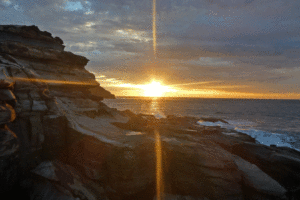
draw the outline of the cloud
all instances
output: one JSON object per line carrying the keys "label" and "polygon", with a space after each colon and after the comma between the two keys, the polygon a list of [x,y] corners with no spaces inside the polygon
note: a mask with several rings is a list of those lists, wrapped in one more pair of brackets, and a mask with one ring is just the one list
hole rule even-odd
{"label": "cloud", "polygon": [[[228,85],[235,85],[239,82],[244,85],[256,85],[269,90],[286,87],[292,92],[293,88],[286,85],[295,85],[295,80],[300,79],[299,73],[277,74],[273,70],[292,70],[299,69],[300,42],[299,13],[300,2],[292,0],[277,0],[271,1],[259,0],[171,0],[157,1],[157,57],[152,54],[152,1],[146,0],[31,0],[24,1],[18,0],[0,0],[0,24],[17,24],[36,25],[42,30],[46,30],[63,39],[67,50],[86,56],[91,60],[87,66],[89,70],[101,71],[110,78],[124,77],[132,84],[147,80],[153,77],[164,79],[168,83],[173,84],[181,82],[197,82],[204,80],[213,80],[222,81]],[[267,82],[267,86],[259,85]]]}

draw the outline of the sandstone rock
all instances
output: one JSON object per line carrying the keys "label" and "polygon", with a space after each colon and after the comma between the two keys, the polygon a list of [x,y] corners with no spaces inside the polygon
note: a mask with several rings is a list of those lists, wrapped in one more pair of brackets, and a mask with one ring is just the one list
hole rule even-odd
{"label": "sandstone rock", "polygon": [[[209,200],[208,198],[204,197],[198,197],[186,196],[178,195],[170,194],[166,193],[168,194],[162,194],[162,198],[160,199],[167,200]],[[158,198],[155,196],[153,200],[157,200]]]}
{"label": "sandstone rock", "polygon": [[29,115],[24,118],[19,116],[18,117],[15,121],[9,124],[8,125],[11,130],[17,135],[18,142],[20,145],[20,164],[19,162],[20,169],[20,173],[23,174],[27,174],[29,170],[30,170],[37,166],[37,165],[40,161],[40,157],[38,153],[36,152],[36,148],[32,148],[37,146],[36,144],[32,144],[31,131],[31,126],[29,118],[30,120],[31,112]]}
{"label": "sandstone rock", "polygon": [[145,190],[153,184],[155,183],[155,151],[154,142],[150,140],[143,139],[137,144],[131,148],[120,148],[114,147],[110,153],[107,159],[108,181],[107,186],[109,187],[119,195],[124,196],[128,196],[133,195],[141,191]]}
{"label": "sandstone rock", "polygon": [[282,153],[277,153],[272,147],[268,147],[264,145],[257,144],[246,142],[242,143],[236,143],[232,148],[232,153],[233,153],[254,164],[284,187],[289,190],[293,190],[300,185],[300,176],[298,172],[300,168],[300,157],[292,156],[288,154],[286,155]]}
{"label": "sandstone rock", "polygon": [[243,172],[242,176],[243,178],[242,182],[243,182],[244,189],[246,193],[247,199],[255,199],[261,195],[261,199],[287,199],[286,194],[287,190],[284,188],[277,182],[258,168],[257,166],[248,162],[237,156],[235,156],[235,162],[240,170]]}
{"label": "sandstone rock", "polygon": [[7,89],[0,89],[0,101],[15,101],[16,99],[16,98],[12,91]]}
{"label": "sandstone rock", "polygon": [[163,149],[166,153],[164,161],[166,162],[166,171],[170,172],[169,178],[173,186],[179,194],[190,195],[202,197],[206,197],[210,199],[243,199],[242,189],[239,183],[241,182],[241,175],[235,163],[232,155],[221,148],[217,145],[210,141],[203,140],[197,143],[193,143],[186,141],[168,140],[166,138],[166,141],[162,143]]}
{"label": "sandstone rock", "polygon": [[34,26],[27,26],[7,25],[1,25],[0,28],[0,33],[2,40],[10,40],[22,42],[28,44],[34,45],[51,48],[55,48],[61,50],[65,49],[64,48],[63,43],[61,39],[57,37],[53,38],[49,32],[44,31],[40,31],[38,27]]}
{"label": "sandstone rock", "polygon": [[45,178],[49,180],[58,181],[59,181],[59,180],[56,175],[55,172],[55,167],[52,162],[48,161],[46,161],[44,162],[39,165],[34,169],[35,170],[30,171]]}
{"label": "sandstone rock", "polygon": [[1,126],[0,131],[0,193],[8,192],[13,189],[13,188],[16,184],[18,180],[18,166],[19,160],[18,155],[19,145],[16,136],[13,132],[9,130],[7,126],[0,125]]}
{"label": "sandstone rock", "polygon": [[20,100],[19,102],[21,106],[21,111],[24,112],[31,111],[31,101],[29,100]]}
{"label": "sandstone rock", "polygon": [[16,92],[14,93],[19,100],[28,100],[29,98],[27,93],[25,92]]}
{"label": "sandstone rock", "polygon": [[34,111],[43,112],[48,110],[47,105],[46,107],[45,101],[41,101],[33,100],[32,111]]}
{"label": "sandstone rock", "polygon": [[[70,146],[70,155],[69,159],[71,159],[71,163],[75,166],[88,177],[93,180],[97,180],[104,181],[107,179],[107,161],[109,153],[111,150],[112,146],[108,144],[104,143],[93,137],[89,136],[82,136],[82,135],[78,137],[79,140],[75,139],[73,143]],[[71,142],[73,140],[70,138],[68,138],[68,142]],[[74,137],[74,134],[71,135]]]}
{"label": "sandstone rock", "polygon": [[40,77],[35,81],[39,81],[38,82],[47,84],[49,86],[54,86],[59,87],[64,86],[66,85],[65,81],[66,80],[62,78],[60,74],[51,73],[42,71],[37,71],[37,73]]}
{"label": "sandstone rock", "polygon": [[33,148],[33,150],[37,150],[41,149],[42,146],[41,146],[44,141],[43,126],[42,127],[41,115],[37,114],[36,115],[32,115],[30,118],[31,130],[31,144]]}
{"label": "sandstone rock", "polygon": [[79,198],[76,198],[70,193],[63,188],[61,188],[56,184],[49,182],[51,181],[43,180],[35,180],[31,189],[30,194],[30,199],[33,200],[79,200]]}
{"label": "sandstone rock", "polygon": [[[50,162],[49,161],[40,164],[36,169],[32,171],[34,173],[49,180],[59,181],[55,183],[46,181],[51,184],[46,187],[42,187],[45,189],[35,188],[34,193],[44,194],[43,193],[46,188],[46,191],[53,187],[58,188],[58,191],[65,196],[66,196],[71,199],[76,197],[80,199],[94,200],[101,199],[106,199],[105,193],[103,188],[97,183],[89,180],[80,175],[80,173],[70,166],[65,164],[58,161],[54,161]],[[39,196],[33,194],[31,196]],[[47,195],[50,195],[50,190]],[[57,198],[62,195],[59,195],[55,198]],[[44,199],[46,200],[50,197]]]}
{"label": "sandstone rock", "polygon": [[57,63],[58,62],[62,62],[66,64],[72,64],[77,67],[81,68],[87,64],[88,60],[84,57],[76,55],[70,52],[61,51],[52,49],[49,49],[41,47],[29,45],[22,42],[8,41],[4,41],[0,42],[0,53],[4,53],[9,54],[14,56],[23,57],[27,58],[40,60],[43,62],[45,61]]}
{"label": "sandstone rock", "polygon": [[15,120],[16,116],[15,111],[10,105],[6,104],[0,104],[0,125],[6,124]]}
{"label": "sandstone rock", "polygon": [[44,143],[42,144],[43,148],[43,155],[46,159],[50,159],[59,158],[62,153],[67,147],[67,140],[66,142],[67,136],[67,120],[64,116],[52,115],[45,115],[43,118],[43,127]]}
{"label": "sandstone rock", "polygon": [[[9,74],[6,68],[5,66],[4,68],[5,64],[4,66],[2,65],[0,69],[0,80],[10,82],[10,79]],[[5,82],[0,83],[3,85],[4,83]]]}
{"label": "sandstone rock", "polygon": [[37,91],[32,90],[31,92],[30,90],[30,95],[31,99],[36,100],[40,100],[41,98],[41,97],[38,93]]}
{"label": "sandstone rock", "polygon": [[90,88],[89,91],[90,91],[92,95],[99,96],[105,98],[111,99],[115,99],[115,96],[108,91],[101,87],[93,87],[95,88]]}
{"label": "sandstone rock", "polygon": [[94,87],[99,86],[99,83],[97,81],[88,79],[83,79],[83,78],[79,76],[75,76],[67,74],[61,74],[62,78],[66,80],[66,84],[71,85],[69,86],[84,87],[90,88],[88,87]]}

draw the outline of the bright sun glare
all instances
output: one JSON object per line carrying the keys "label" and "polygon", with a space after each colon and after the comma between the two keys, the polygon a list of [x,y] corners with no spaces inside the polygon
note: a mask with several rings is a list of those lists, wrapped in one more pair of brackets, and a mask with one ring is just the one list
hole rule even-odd
{"label": "bright sun glare", "polygon": [[144,91],[144,96],[149,97],[160,97],[164,95],[164,93],[170,91],[170,88],[167,86],[165,86],[161,85],[161,83],[154,81],[147,85],[144,85],[141,87]]}

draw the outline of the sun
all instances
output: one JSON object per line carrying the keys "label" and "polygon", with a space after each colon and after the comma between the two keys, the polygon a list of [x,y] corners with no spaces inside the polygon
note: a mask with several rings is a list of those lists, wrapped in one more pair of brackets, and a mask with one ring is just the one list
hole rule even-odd
{"label": "sun", "polygon": [[161,85],[161,83],[156,81],[152,81],[150,84],[146,85],[144,85],[141,87],[144,91],[144,96],[147,97],[162,97],[166,91],[167,92],[171,91],[171,89],[167,86]]}

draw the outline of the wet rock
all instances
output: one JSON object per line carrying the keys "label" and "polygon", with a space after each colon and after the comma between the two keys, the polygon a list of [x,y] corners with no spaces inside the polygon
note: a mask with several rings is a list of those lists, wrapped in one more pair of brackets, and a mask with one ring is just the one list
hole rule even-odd
{"label": "wet rock", "polygon": [[210,122],[215,122],[213,123],[217,122],[221,122],[227,124],[228,124],[228,122],[222,119],[218,118],[209,117],[207,118],[199,118],[203,121]]}

